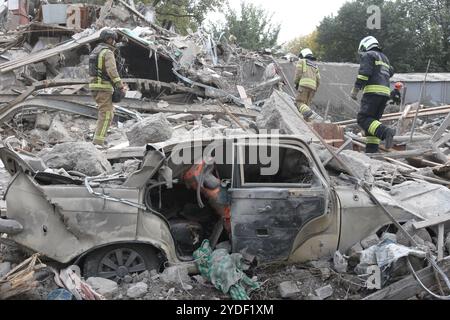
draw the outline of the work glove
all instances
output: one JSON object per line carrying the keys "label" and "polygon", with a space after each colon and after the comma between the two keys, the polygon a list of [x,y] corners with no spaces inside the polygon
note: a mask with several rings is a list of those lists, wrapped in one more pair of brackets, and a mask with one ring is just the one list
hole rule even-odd
{"label": "work glove", "polygon": [[358,94],[360,90],[359,89],[354,87],[351,92],[351,98],[356,101],[357,99]]}

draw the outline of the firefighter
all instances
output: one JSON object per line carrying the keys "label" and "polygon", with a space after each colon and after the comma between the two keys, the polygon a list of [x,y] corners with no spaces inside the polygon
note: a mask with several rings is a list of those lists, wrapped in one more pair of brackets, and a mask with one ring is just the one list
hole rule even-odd
{"label": "firefighter", "polygon": [[361,57],[359,72],[357,79],[351,93],[352,99],[357,100],[357,96],[360,90],[363,90],[363,96],[361,102],[361,107],[357,117],[358,125],[366,132],[366,153],[378,153],[381,140],[385,140],[385,146],[388,150],[392,147],[395,130],[384,125],[380,121],[386,106],[390,98],[390,79],[393,75],[393,69],[388,59],[381,49],[379,43],[376,38],[370,36],[363,39],[359,46],[359,53]]}
{"label": "firefighter", "polygon": [[118,73],[114,54],[117,35],[114,30],[106,29],[101,32],[100,37],[101,43],[97,45],[95,49],[91,53],[89,57],[89,68],[90,80],[89,87],[96,102],[98,107],[98,117],[96,129],[93,142],[95,145],[104,146],[106,134],[113,119],[114,114],[113,97],[114,90],[120,90],[123,95],[127,89]]}
{"label": "firefighter", "polygon": [[403,88],[403,84],[401,82],[397,82],[394,86],[394,90],[391,91],[390,98],[393,104],[398,105],[400,105],[402,100],[401,89]]}
{"label": "firefighter", "polygon": [[295,82],[296,88],[299,92],[296,98],[297,105],[300,112],[306,120],[320,118],[317,114],[310,109],[311,104],[315,94],[320,86],[320,74],[318,65],[312,51],[308,48],[302,50],[299,56],[300,59],[298,63],[295,78]]}

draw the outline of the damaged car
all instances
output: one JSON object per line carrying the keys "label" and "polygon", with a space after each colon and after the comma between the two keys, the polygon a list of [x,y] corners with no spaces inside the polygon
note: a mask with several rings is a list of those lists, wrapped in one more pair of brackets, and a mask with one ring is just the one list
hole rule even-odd
{"label": "damaged car", "polygon": [[[8,233],[8,240],[34,252],[38,252],[59,263],[81,265],[85,277],[96,276],[117,280],[127,275],[155,269],[162,270],[163,266],[194,260],[192,254],[207,238],[214,248],[218,243],[229,242],[232,252],[241,252],[254,257],[258,263],[285,262],[303,262],[331,255],[337,250],[344,252],[357,242],[389,225],[390,221],[356,184],[347,182],[339,183],[325,168],[313,148],[298,136],[256,135],[198,140],[155,146],[147,145],[143,150],[138,169],[127,175],[117,174],[89,177],[75,172],[65,175],[49,172],[39,158],[23,154],[8,146],[0,148],[0,157],[5,167],[12,177],[5,195],[7,211],[0,221],[0,233]],[[398,205],[379,190],[380,198],[399,221],[409,221],[414,215]]]}

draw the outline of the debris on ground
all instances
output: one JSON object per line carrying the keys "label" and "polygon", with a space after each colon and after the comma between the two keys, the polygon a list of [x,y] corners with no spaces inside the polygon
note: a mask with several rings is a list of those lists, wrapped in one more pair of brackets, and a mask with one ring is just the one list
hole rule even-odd
{"label": "debris on ground", "polygon": [[[102,6],[85,5],[96,14],[57,26],[30,9],[31,21],[10,28],[0,35],[0,137],[0,195],[10,194],[13,200],[0,201],[0,299],[97,300],[109,299],[128,300],[221,300],[272,299],[335,300],[436,298],[416,282],[413,272],[420,274],[424,285],[443,295],[444,274],[435,275],[436,264],[449,276],[450,224],[450,107],[409,104],[384,115],[381,121],[398,129],[393,149],[380,148],[380,154],[365,154],[366,138],[357,126],[356,113],[328,116],[328,111],[318,105],[313,110],[319,114],[313,123],[305,122],[296,105],[293,80],[296,64],[283,53],[265,51],[251,52],[201,30],[182,36],[158,26],[144,17],[155,13],[150,5],[136,4],[139,12],[123,1]],[[87,87],[89,54],[99,41],[101,29],[112,24],[120,39],[118,50],[120,76],[130,89],[122,100],[117,102],[104,147],[99,148],[92,143],[96,129],[97,107]],[[225,155],[230,158],[242,151],[239,137],[250,140],[267,135],[273,138],[302,141],[283,155],[283,169],[266,181],[252,165],[227,167],[220,163],[200,165],[190,172],[192,164],[177,166],[175,154],[165,157],[179,144],[188,143],[179,155],[198,161],[194,141],[234,141],[233,149]],[[85,276],[81,258],[80,266],[66,264],[90,250],[88,239],[103,237],[101,244],[114,238],[114,244],[130,238],[148,243],[155,241],[144,238],[147,233],[165,238],[160,247],[174,246],[156,256],[158,261],[150,261],[151,250],[124,248],[92,259],[104,265],[103,276]],[[52,247],[45,265],[41,260],[47,241],[33,241],[37,248],[17,245],[14,236],[30,226],[9,218],[23,213],[35,220],[33,228],[67,251],[74,249],[49,232],[49,225],[60,223],[64,226],[59,236],[71,243],[82,243],[75,254],[60,262]],[[239,183],[248,183],[258,194],[238,189],[236,207],[230,204],[229,194],[240,171],[246,172]],[[28,187],[34,187],[28,198],[43,206],[30,210],[18,194]],[[333,248],[322,248],[322,241],[313,241],[311,235],[319,235],[325,231],[338,233],[326,236],[326,242],[333,242]],[[292,252],[306,244],[314,257],[308,261],[302,252]],[[248,210],[240,222],[231,210],[244,210]],[[396,216],[398,225],[386,216],[381,207]],[[315,222],[328,224],[324,230],[314,230]],[[261,258],[265,253],[278,262],[266,263]],[[274,185],[279,189],[271,193],[260,186]],[[320,210],[327,220],[318,221],[314,214]],[[328,73],[337,71],[338,65],[328,64]],[[367,186],[376,197],[378,204],[365,191]],[[287,235],[294,230],[299,234],[307,228],[307,235]],[[420,119],[414,128],[411,120],[416,116]],[[380,228],[367,226],[375,220]],[[40,11],[46,3],[37,0]],[[65,187],[72,197],[61,194]],[[302,263],[289,261],[299,256]],[[302,156],[293,158],[294,149]],[[271,216],[275,209],[284,213]]]}

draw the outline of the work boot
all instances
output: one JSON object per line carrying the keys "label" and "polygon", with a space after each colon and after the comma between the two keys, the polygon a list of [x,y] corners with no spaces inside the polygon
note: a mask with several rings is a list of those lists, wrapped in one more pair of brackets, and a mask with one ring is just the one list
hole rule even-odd
{"label": "work boot", "polygon": [[394,143],[393,139],[395,135],[396,131],[395,130],[391,128],[387,128],[385,134],[384,139],[385,143],[385,147],[386,149],[390,149],[392,148]]}
{"label": "work boot", "polygon": [[378,153],[379,151],[379,145],[377,144],[367,144],[366,146],[365,153],[370,154]]}

